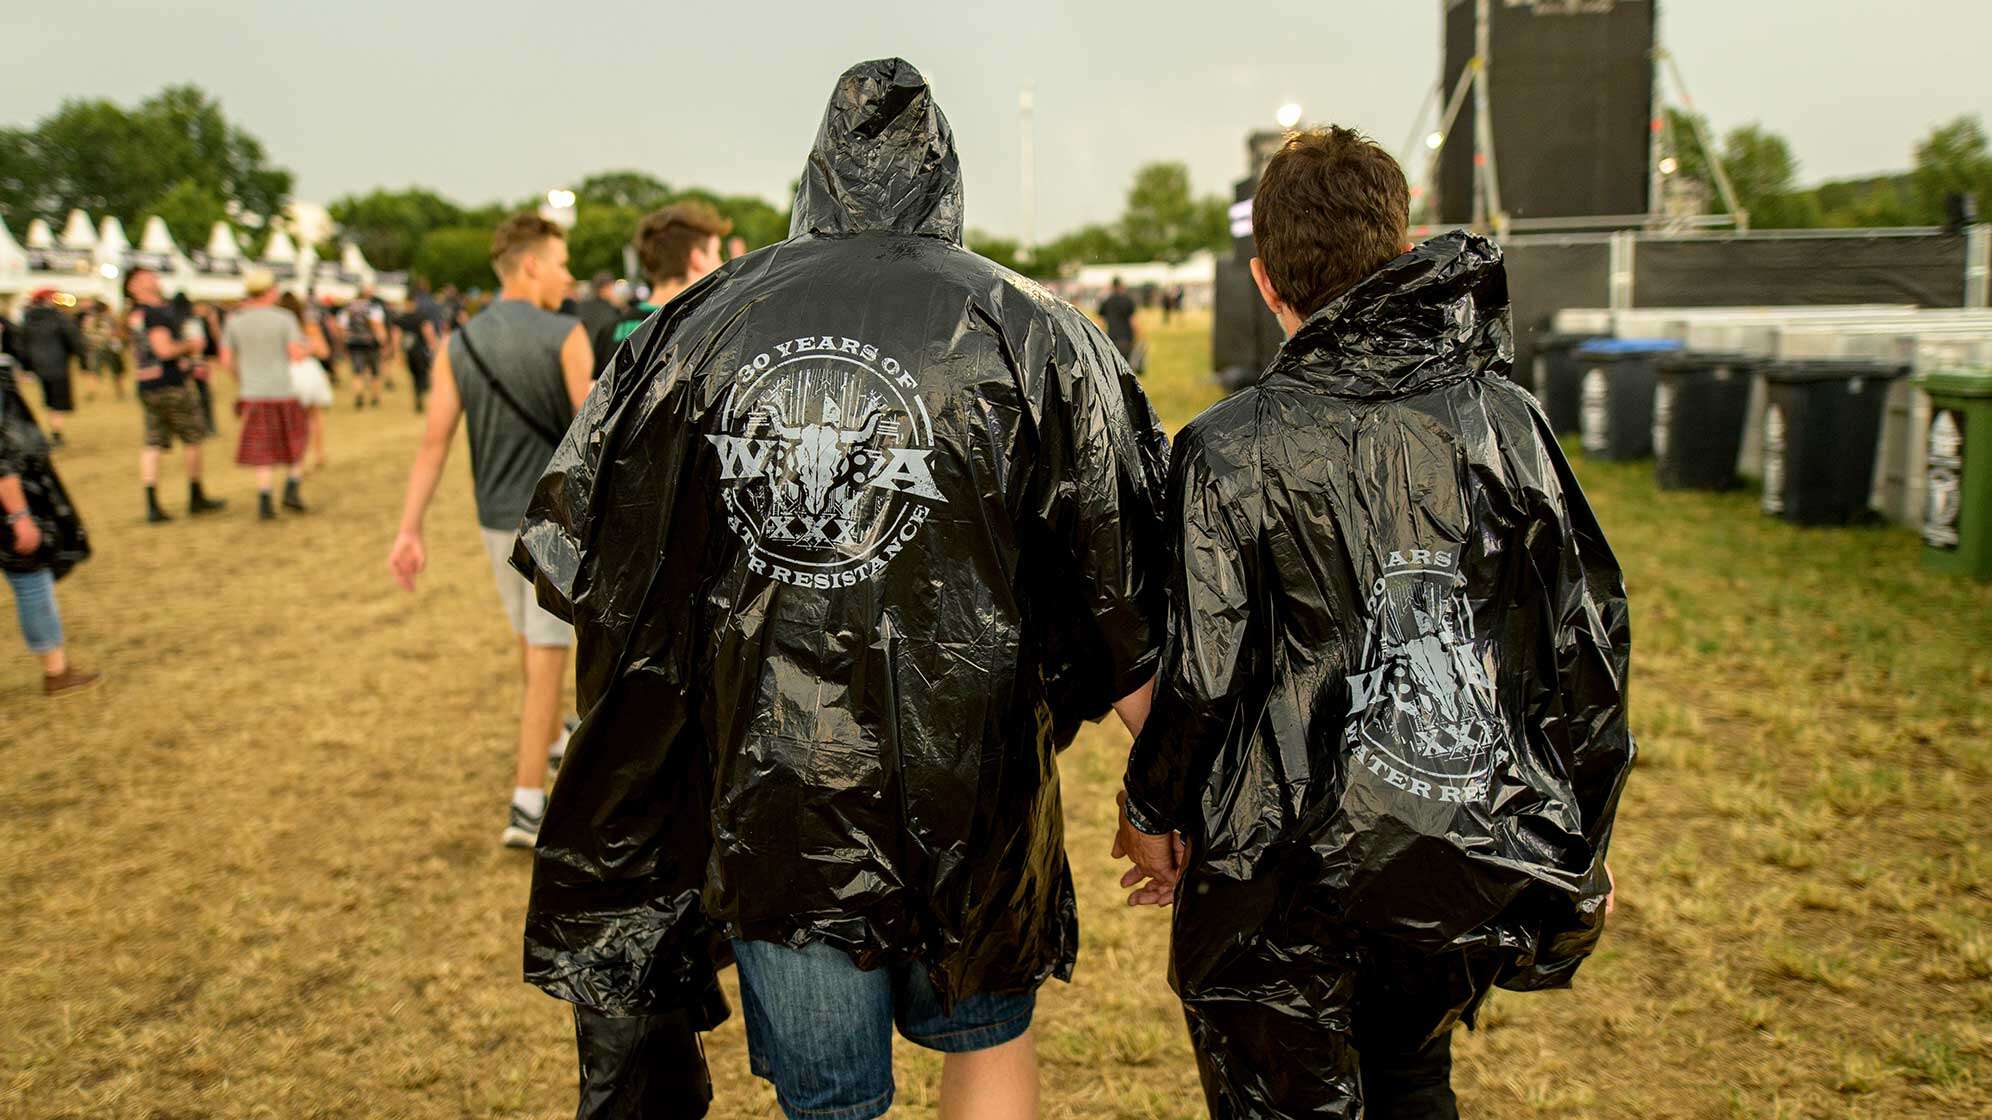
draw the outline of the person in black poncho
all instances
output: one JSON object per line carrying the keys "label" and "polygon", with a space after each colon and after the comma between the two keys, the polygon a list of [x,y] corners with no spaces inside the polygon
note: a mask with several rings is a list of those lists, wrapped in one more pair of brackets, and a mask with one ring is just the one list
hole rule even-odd
{"label": "person in black poncho", "polygon": [[1513,382],[1508,292],[1499,248],[1475,234],[1449,233],[1404,252],[1409,189],[1394,159],[1357,133],[1332,129],[1294,135],[1266,169],[1253,205],[1258,289],[1290,337],[1259,381],[1196,418],[1177,438],[1169,481],[1168,623],[1152,714],[1128,761],[1119,845],[1136,860],[1134,901],[1175,901],[1171,979],[1185,1006],[1211,1113],[1217,1117],[1453,1118],[1450,1082],[1450,1033],[1496,984],[1521,990],[1565,985],[1599,938],[1612,893],[1604,858],[1634,749],[1625,714],[1629,645],[1624,585],[1616,562],[1537,404]]}
{"label": "person in black poncho", "polygon": [[1071,972],[1077,952],[1076,905],[1063,842],[1057,755],[1082,722],[1115,709],[1139,727],[1159,645],[1160,593],[1147,571],[1159,555],[1164,441],[1148,403],[1110,341],[1075,308],[963,247],[963,185],[951,131],[920,72],[898,59],[858,64],[839,79],[805,168],[788,240],[729,261],[666,305],[621,345],[550,464],[523,524],[515,562],[539,581],[541,602],[575,621],[582,714],[540,836],[526,930],[527,978],[564,999],[597,1013],[618,1024],[675,1012],[704,1029],[723,1017],[714,968],[738,958],[751,1059],[791,1116],[877,1117],[892,1106],[891,1032],[946,1054],[943,1113],[973,1102],[979,1116],[1030,1115],[1037,1089],[1030,1029],[1036,989]]}

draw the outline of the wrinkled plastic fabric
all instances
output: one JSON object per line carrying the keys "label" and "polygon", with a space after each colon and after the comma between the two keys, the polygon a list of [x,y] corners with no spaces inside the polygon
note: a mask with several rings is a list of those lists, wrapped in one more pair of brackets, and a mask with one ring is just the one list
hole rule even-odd
{"label": "wrinkled plastic fabric", "polygon": [[556,996],[619,1016],[691,1007],[703,1027],[725,1016],[711,986],[728,937],[837,946],[866,968],[901,959],[922,961],[944,999],[1030,988],[1071,971],[1077,943],[1073,891],[1064,854],[1056,755],[1075,729],[1151,677],[1161,642],[1161,587],[1145,575],[1161,547],[1165,444],[1147,402],[1109,342],[1075,309],[961,246],[963,198],[952,134],[919,73],[894,60],[861,64],[840,78],[803,177],[790,239],[727,263],[643,325],[618,351],[552,460],[523,525],[514,563],[537,581],[541,603],[575,622],[581,712],[539,839],[526,933],[526,977]]}
{"label": "wrinkled plastic fabric", "polygon": [[574,1008],[580,1080],[577,1120],[648,1120],[665,1116],[679,1120],[695,1120],[706,1115],[714,1092],[693,1018],[682,1011],[656,1016],[610,1017],[577,1004]]}
{"label": "wrinkled plastic fabric", "polygon": [[1194,845],[1175,916],[1172,977],[1188,1014],[1214,1116],[1361,1116],[1354,1040],[1367,1033],[1416,1043],[1468,1017],[1493,984],[1531,989],[1565,985],[1601,934],[1606,852],[1620,790],[1635,757],[1625,712],[1629,643],[1624,584],[1617,564],[1536,402],[1507,378],[1513,352],[1500,250],[1481,237],[1452,233],[1416,247],[1307,320],[1256,384],[1204,414],[1177,437],[1170,477],[1169,617],[1154,709],[1131,757],[1126,787],[1138,812],[1184,831]]}
{"label": "wrinkled plastic fabric", "polygon": [[28,511],[42,533],[42,546],[33,554],[21,555],[13,550],[11,526],[0,526],[0,570],[22,573],[48,570],[59,580],[91,555],[90,539],[81,518],[51,461],[49,444],[18,387],[15,372],[0,361],[0,477],[17,476],[20,482]]}

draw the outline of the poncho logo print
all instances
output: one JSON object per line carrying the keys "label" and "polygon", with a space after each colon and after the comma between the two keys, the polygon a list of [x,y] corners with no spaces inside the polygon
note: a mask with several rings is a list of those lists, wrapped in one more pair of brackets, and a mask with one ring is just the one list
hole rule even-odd
{"label": "poncho logo print", "polygon": [[934,431],[915,378],[873,344],[845,336],[822,335],[779,341],[740,367],[721,407],[722,434],[706,436],[719,458],[729,527],[746,542],[749,570],[791,585],[821,589],[847,587],[876,578],[915,537],[935,506],[946,504],[928,465]]}
{"label": "poncho logo print", "polygon": [[1346,743],[1354,764],[1417,797],[1444,802],[1473,803],[1487,796],[1489,774],[1503,747],[1504,733],[1492,675],[1475,640],[1472,613],[1456,553],[1431,549],[1389,553],[1383,575],[1374,582],[1367,612],[1370,621],[1361,661],[1365,668],[1351,677],[1351,698]]}

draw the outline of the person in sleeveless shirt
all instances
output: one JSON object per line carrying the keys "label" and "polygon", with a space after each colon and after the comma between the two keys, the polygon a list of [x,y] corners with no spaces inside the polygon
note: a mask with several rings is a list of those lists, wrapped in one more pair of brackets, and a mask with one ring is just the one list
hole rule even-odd
{"label": "person in sleeveless shirt", "polygon": [[427,563],[422,524],[461,421],[468,429],[478,518],[507,618],[519,640],[524,681],[515,788],[503,844],[527,848],[535,844],[546,801],[544,785],[550,755],[557,755],[564,742],[561,700],[572,627],[539,607],[532,586],[509,566],[512,542],[540,476],[592,384],[593,352],[580,321],[554,313],[572,285],[563,230],[535,214],[520,214],[502,221],[494,235],[490,257],[502,284],[498,299],[449,338],[434,362],[424,438],[412,469],[399,532],[387,561],[397,583],[410,592]]}

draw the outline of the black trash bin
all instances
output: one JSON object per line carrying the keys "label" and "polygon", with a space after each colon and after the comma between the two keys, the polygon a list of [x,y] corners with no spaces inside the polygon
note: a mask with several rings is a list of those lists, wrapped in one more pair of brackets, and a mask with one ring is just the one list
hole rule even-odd
{"label": "black trash bin", "polygon": [[1533,361],[1533,391],[1548,417],[1554,432],[1559,435],[1577,433],[1580,423],[1582,368],[1576,364],[1575,351],[1587,343],[1607,339],[1611,336],[1589,333],[1552,333],[1543,334],[1536,340]]}
{"label": "black trash bin", "polygon": [[1638,460],[1652,456],[1654,398],[1657,360],[1681,350],[1679,341],[1660,339],[1615,339],[1590,342],[1575,351],[1574,362],[1582,371],[1579,433],[1585,454],[1605,460]]}
{"label": "black trash bin", "polygon": [[1763,433],[1763,507],[1765,514],[1807,525],[1845,524],[1868,519],[1878,445],[1891,383],[1908,372],[1905,366],[1867,359],[1808,359],[1765,364],[1766,400]]}
{"label": "black trash bin", "polygon": [[1657,364],[1657,383],[1654,398],[1653,442],[1657,483],[1661,489],[1728,490],[1737,484],[1736,466],[1748,416],[1750,397],[1758,360],[1739,354],[1685,352],[1660,358]]}

